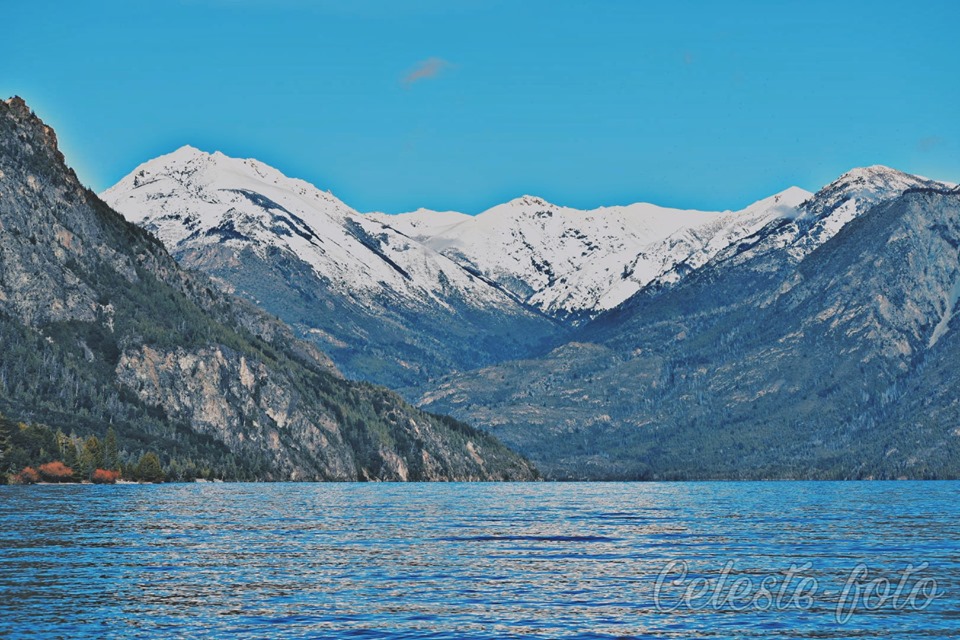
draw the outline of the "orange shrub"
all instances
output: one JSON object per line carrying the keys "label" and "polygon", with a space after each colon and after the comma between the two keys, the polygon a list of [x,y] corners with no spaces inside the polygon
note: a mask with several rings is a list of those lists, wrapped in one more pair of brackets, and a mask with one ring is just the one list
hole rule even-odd
{"label": "orange shrub", "polygon": [[110,470],[96,469],[92,475],[91,479],[94,484],[115,484],[119,477],[119,472]]}
{"label": "orange shrub", "polygon": [[60,460],[43,464],[39,468],[39,473],[43,480],[50,482],[69,482],[73,480],[73,470],[65,466]]}
{"label": "orange shrub", "polygon": [[32,484],[39,481],[40,477],[37,471],[33,468],[28,466],[24,468],[21,472],[14,477],[14,482],[21,484]]}

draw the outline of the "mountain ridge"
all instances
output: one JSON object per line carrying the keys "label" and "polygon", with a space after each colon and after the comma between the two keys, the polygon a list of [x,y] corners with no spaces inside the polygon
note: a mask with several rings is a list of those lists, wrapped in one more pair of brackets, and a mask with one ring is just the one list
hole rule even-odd
{"label": "mountain ridge", "polygon": [[[789,215],[807,193],[794,187],[738,212],[703,212],[671,210],[644,203],[582,212],[549,204],[541,198],[522,196],[477,216],[424,209],[397,216],[358,213],[331,194],[252,159],[238,159],[186,146],[142,164],[102,195],[111,206],[160,237],[182,265],[204,271],[229,292],[242,295],[293,325],[299,335],[326,351],[347,375],[385,384],[412,398],[450,370],[467,370],[527,354],[562,340],[568,329],[615,305],[683,261],[687,269],[696,268],[719,250],[773,217]],[[494,246],[489,229],[500,226],[514,239],[511,259]],[[470,238],[471,251],[454,249],[465,236]],[[549,218],[563,219],[558,224],[535,226]],[[490,268],[513,261],[514,269]]]}
{"label": "mountain ridge", "polygon": [[583,210],[555,205],[540,197],[524,195],[443,227],[430,225],[423,213],[390,215],[376,214],[381,221],[421,241],[439,252],[503,285],[528,304],[563,320],[589,317],[615,306],[681,261],[699,266],[705,257],[752,230],[760,222],[781,215],[791,215],[793,207],[811,194],[795,186],[736,211],[708,212],[667,208],[645,202]]}
{"label": "mountain ridge", "polygon": [[[205,271],[227,288],[262,305],[297,328],[299,334],[330,353],[347,374],[400,388],[449,370],[488,363],[499,354],[514,354],[554,331],[553,322],[497,286],[403,234],[353,210],[332,195],[251,159],[241,160],[184,148],[147,162],[102,195],[113,206],[159,236],[183,265]],[[453,341],[460,346],[455,353],[447,348]]]}
{"label": "mountain ridge", "polygon": [[56,135],[18,97],[0,103],[0,344],[0,410],[10,419],[43,423],[86,438],[113,426],[128,464],[149,449],[158,452],[167,468],[205,468],[216,477],[236,479],[365,480],[533,479],[536,470],[493,438],[462,423],[415,409],[384,388],[345,380],[327,356],[308,343],[297,340],[286,325],[248,302],[224,293],[205,276],[183,270],[155,236],[126,220],[81,184],[56,145]]}
{"label": "mountain ridge", "polygon": [[[949,441],[943,457],[912,465],[897,456],[879,462],[872,444],[863,446],[860,467],[846,468],[841,457],[858,458],[850,443],[866,419],[883,426],[885,438],[899,442],[898,451],[910,450],[890,424],[887,410],[859,401],[852,388],[823,367],[832,362],[856,381],[856,366],[803,339],[782,327],[829,311],[810,307],[817,300],[811,281],[821,282],[819,290],[835,291],[838,281],[812,277],[810,264],[823,264],[832,247],[864,242],[884,231],[878,226],[860,240],[849,240],[884,208],[923,193],[952,195],[957,188],[879,165],[852,169],[814,193],[792,187],[735,212],[676,211],[644,203],[584,211],[554,205],[536,196],[521,196],[475,216],[422,209],[401,215],[347,213],[348,225],[363,230],[379,229],[391,243],[404,242],[448,261],[531,313],[542,313],[550,322],[532,329],[542,340],[522,340],[513,350],[471,360],[439,362],[393,384],[425,407],[450,413],[487,428],[527,455],[554,478],[825,477],[920,475],[951,469]],[[795,413],[813,421],[819,445],[837,436],[837,452],[811,454],[790,450],[768,426],[741,410],[754,405],[772,413],[771,423],[800,442]],[[891,396],[893,386],[914,383],[912,363],[895,359],[881,360],[910,378],[901,379],[883,369],[867,369],[869,383],[886,387],[869,392],[870,403]],[[839,422],[829,428],[794,395],[804,386],[832,403],[824,415]],[[925,333],[927,344],[953,344],[951,305],[944,304],[936,318],[937,334]],[[880,335],[899,336],[883,317],[857,329],[877,336],[878,343],[858,342],[842,351],[881,349]],[[269,295],[308,276],[293,266],[275,269],[274,287],[262,289]],[[771,371],[772,352],[815,377],[805,382]],[[711,463],[696,473],[679,449],[686,440],[694,441]],[[727,445],[749,452],[750,467],[735,467],[718,460]],[[711,365],[726,372],[751,392],[743,392],[709,373]],[[398,337],[409,341],[410,328],[430,317],[419,312],[409,316]],[[456,351],[461,343],[440,335],[434,345],[440,351]],[[209,257],[235,240],[229,237],[198,252]],[[733,430],[733,420],[754,425],[752,434]],[[398,278],[417,279],[398,262]],[[367,318],[369,328],[386,326],[379,317]],[[721,422],[714,433],[706,427],[711,415]],[[862,407],[864,417],[851,416],[845,407]],[[423,352],[410,354],[408,365],[423,361]],[[379,343],[384,353],[396,353],[396,344]],[[766,396],[783,398],[782,406],[766,404]],[[872,301],[863,300],[861,313],[873,313]],[[825,334],[824,345],[848,339]],[[369,249],[379,248],[372,234],[365,237]],[[922,422],[913,424],[914,433],[930,431]],[[888,273],[893,288],[903,285],[896,275]],[[471,339],[484,335],[486,317]],[[238,282],[236,275],[222,280],[228,288]],[[658,407],[671,407],[676,415],[665,414]],[[759,372],[772,377],[766,387]],[[232,257],[245,265],[249,256]]]}
{"label": "mountain ridge", "polygon": [[[957,405],[943,391],[959,384],[944,367],[957,343],[954,307],[949,304],[959,271],[956,190],[917,178],[900,193],[898,188],[866,203],[834,195],[845,180],[834,181],[803,207],[810,215],[809,226],[797,228],[793,220],[775,221],[673,285],[653,286],[577,331],[568,343],[541,357],[450,376],[421,398],[421,404],[481,423],[542,464],[548,476],[574,478],[768,478],[955,477],[960,474],[957,439],[950,435]],[[923,388],[919,397],[940,398],[940,403],[924,407],[902,393],[905,387]],[[842,206],[841,217],[856,213],[834,234],[827,224]],[[925,373],[924,360],[938,361],[936,377]]]}

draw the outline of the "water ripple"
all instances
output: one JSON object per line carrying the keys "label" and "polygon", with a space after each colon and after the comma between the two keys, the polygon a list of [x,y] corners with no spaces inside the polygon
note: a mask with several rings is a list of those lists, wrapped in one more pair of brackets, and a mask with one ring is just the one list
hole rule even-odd
{"label": "water ripple", "polygon": [[[236,484],[0,487],[0,638],[145,638],[644,638],[648,637],[829,638],[944,637],[960,635],[960,500],[960,482],[923,483],[381,484]],[[657,576],[674,562],[684,565],[687,579],[716,585],[727,563],[734,563],[731,578],[761,580],[797,565],[821,588],[809,606],[742,610],[726,605],[666,608],[657,596]],[[861,607],[842,624],[836,617],[846,579],[860,562],[875,576],[897,575],[906,565],[923,563],[943,594],[924,610]]]}

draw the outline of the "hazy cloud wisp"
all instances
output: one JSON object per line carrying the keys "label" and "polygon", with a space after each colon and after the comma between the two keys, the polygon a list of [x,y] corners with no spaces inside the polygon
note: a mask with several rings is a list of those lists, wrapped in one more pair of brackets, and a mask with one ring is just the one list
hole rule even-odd
{"label": "hazy cloud wisp", "polygon": [[917,146],[918,151],[925,152],[931,151],[940,145],[944,140],[939,136],[929,136],[923,138],[918,141]]}
{"label": "hazy cloud wisp", "polygon": [[402,83],[405,87],[409,87],[420,81],[437,77],[437,76],[452,65],[449,62],[440,58],[432,57],[419,63],[409,72],[402,78]]}

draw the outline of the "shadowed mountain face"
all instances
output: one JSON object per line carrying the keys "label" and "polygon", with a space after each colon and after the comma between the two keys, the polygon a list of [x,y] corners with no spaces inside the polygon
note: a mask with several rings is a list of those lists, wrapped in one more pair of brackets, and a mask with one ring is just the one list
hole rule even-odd
{"label": "shadowed mountain face", "polygon": [[[163,459],[216,469],[216,475],[255,479],[438,479],[528,479],[534,476],[531,466],[490,437],[453,420],[419,411],[384,389],[343,379],[328,357],[309,344],[297,340],[286,326],[252,305],[224,293],[204,276],[183,271],[156,238],[125,220],[82,186],[57,149],[55,136],[18,97],[0,103],[0,345],[0,411],[14,419],[43,422],[66,431],[102,436],[108,424],[116,428],[123,450],[132,456],[146,449],[160,450]],[[292,216],[286,228],[310,236]]]}
{"label": "shadowed mountain face", "polygon": [[540,462],[548,474],[559,477],[755,478],[954,477],[960,475],[957,375],[951,364],[959,361],[956,306],[960,285],[960,192],[880,167],[849,173],[805,203],[796,219],[777,221],[729,249],[678,283],[651,287],[581,330],[571,342],[538,359],[510,363],[451,378],[423,398],[424,405],[477,421]]}

